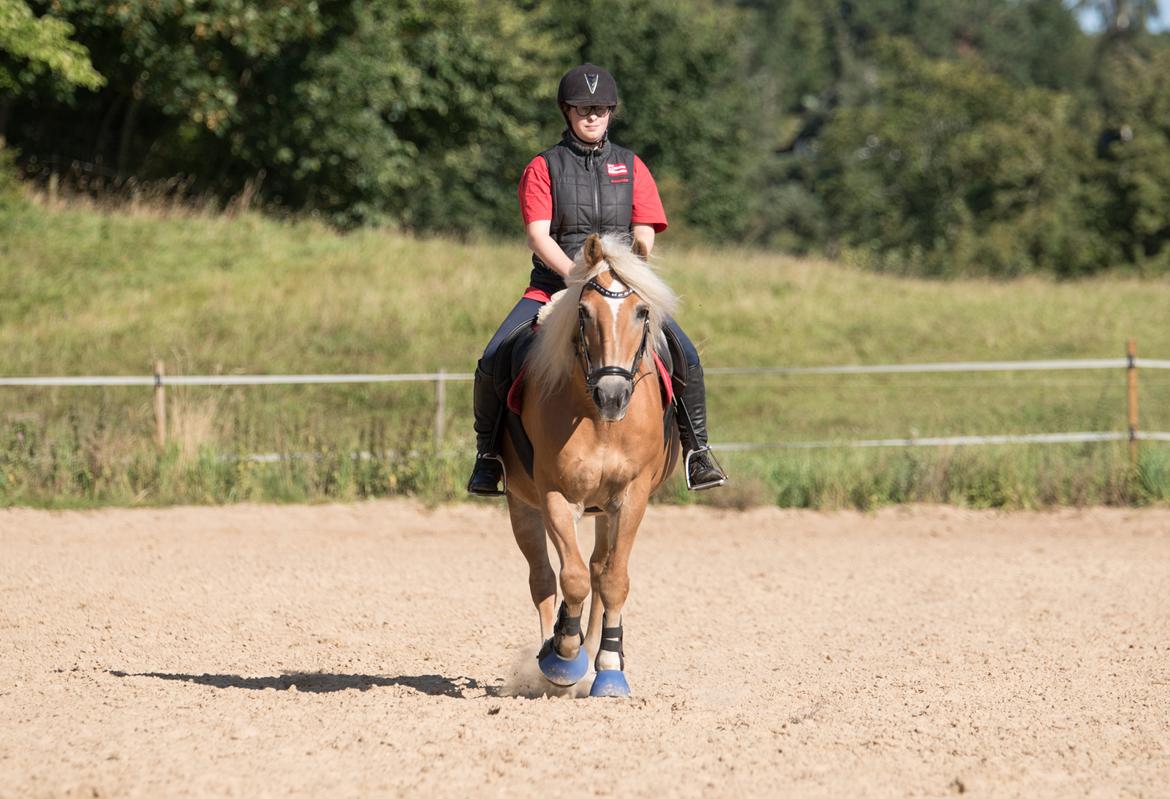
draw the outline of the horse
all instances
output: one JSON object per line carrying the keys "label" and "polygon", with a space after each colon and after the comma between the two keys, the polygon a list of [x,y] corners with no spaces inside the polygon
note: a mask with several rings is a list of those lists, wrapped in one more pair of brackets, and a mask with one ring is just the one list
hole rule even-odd
{"label": "horse", "polygon": [[[539,616],[542,645],[537,660],[546,679],[559,686],[575,685],[588,673],[588,653],[595,653],[592,696],[629,696],[622,639],[622,610],[629,591],[628,560],[651,494],[668,478],[679,461],[679,435],[660,387],[656,352],[663,349],[662,321],[674,312],[678,299],[649,264],[645,247],[616,236],[589,236],[562,291],[540,311],[538,329],[525,364],[520,419],[533,447],[532,475],[524,469],[509,436],[503,437],[507,505],[515,539],[529,565],[529,588]],[[577,524],[585,515],[595,516],[595,541],[587,567],[578,546]],[[546,532],[559,558],[562,601],[554,618],[557,583],[548,555]],[[580,632],[584,602],[592,591],[587,633]]]}

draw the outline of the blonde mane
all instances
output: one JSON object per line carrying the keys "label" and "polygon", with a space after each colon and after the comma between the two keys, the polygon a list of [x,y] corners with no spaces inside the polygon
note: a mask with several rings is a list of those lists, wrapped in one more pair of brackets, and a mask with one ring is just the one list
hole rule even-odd
{"label": "blonde mane", "polygon": [[662,280],[651,265],[634,252],[627,237],[610,234],[601,238],[602,258],[592,265],[585,263],[585,248],[577,255],[573,270],[566,279],[567,289],[545,310],[528,362],[528,379],[533,380],[542,396],[548,396],[562,386],[577,363],[573,342],[578,330],[578,307],[585,284],[611,268],[626,286],[634,290],[650,309],[649,319],[651,340],[656,348],[663,344],[662,324],[665,318],[675,312],[678,302],[677,296]]}

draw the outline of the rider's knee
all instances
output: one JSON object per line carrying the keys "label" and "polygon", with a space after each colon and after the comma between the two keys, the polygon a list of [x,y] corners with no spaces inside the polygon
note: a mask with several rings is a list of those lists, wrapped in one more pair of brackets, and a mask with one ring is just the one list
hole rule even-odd
{"label": "rider's knee", "polygon": [[691,340],[686,335],[676,321],[669,318],[663,328],[667,338],[676,369],[683,367],[693,368],[700,366],[700,359],[697,349]]}

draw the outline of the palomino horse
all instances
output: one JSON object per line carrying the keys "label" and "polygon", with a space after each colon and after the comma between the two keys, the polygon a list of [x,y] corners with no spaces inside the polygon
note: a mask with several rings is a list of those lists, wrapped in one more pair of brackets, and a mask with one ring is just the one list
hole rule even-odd
{"label": "palomino horse", "polygon": [[[539,615],[543,646],[538,657],[543,674],[553,683],[572,686],[588,672],[588,651],[596,654],[592,696],[628,696],[622,648],[622,609],[629,591],[628,559],[650,495],[670,474],[679,459],[679,440],[675,423],[664,429],[665,406],[653,353],[663,340],[662,321],[673,311],[677,298],[645,261],[646,251],[636,244],[632,250],[620,237],[588,238],[562,293],[541,312],[541,325],[527,362],[521,418],[534,450],[533,474],[530,479],[506,435],[503,451],[507,473],[507,500],[515,538],[528,562],[531,595]],[[596,516],[594,549],[587,568],[577,544],[577,522],[586,514]],[[546,550],[546,531],[559,557],[562,603],[554,618],[557,582]],[[581,615],[591,588],[593,593],[586,636],[581,634]]]}

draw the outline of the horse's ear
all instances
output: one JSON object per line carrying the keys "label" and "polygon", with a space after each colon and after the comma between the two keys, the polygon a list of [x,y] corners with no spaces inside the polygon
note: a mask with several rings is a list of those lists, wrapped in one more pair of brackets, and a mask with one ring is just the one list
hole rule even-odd
{"label": "horse's ear", "polygon": [[586,240],[583,249],[584,261],[587,266],[591,268],[604,259],[604,253],[600,237],[596,234],[590,234]]}
{"label": "horse's ear", "polygon": [[634,239],[632,247],[632,252],[643,261],[647,261],[649,256],[649,252],[644,241],[639,239]]}

